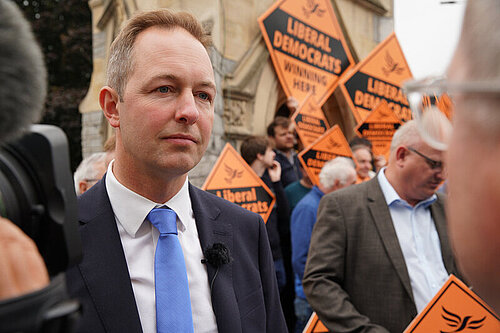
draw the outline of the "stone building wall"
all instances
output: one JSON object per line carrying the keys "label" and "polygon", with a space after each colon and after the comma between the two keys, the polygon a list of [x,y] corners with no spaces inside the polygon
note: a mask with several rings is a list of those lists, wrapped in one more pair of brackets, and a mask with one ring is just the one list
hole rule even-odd
{"label": "stone building wall", "polygon": [[[211,34],[214,42],[209,54],[213,64],[217,88],[213,133],[207,152],[199,165],[190,172],[190,180],[196,185],[201,186],[227,141],[237,148],[242,139],[249,135],[264,135],[266,126],[272,119],[277,108],[285,99],[285,94],[281,88],[257,23],[257,18],[269,8],[275,1],[269,0],[89,0],[89,6],[92,12],[94,68],[88,94],[79,106],[82,117],[82,150],[84,158],[94,152],[101,151],[103,142],[112,134],[112,130],[107,124],[98,103],[98,92],[105,83],[105,70],[109,46],[124,21],[138,11],[160,8],[188,11],[197,17]],[[393,0],[332,0],[332,4],[336,10],[356,60],[361,60],[382,40],[393,30]],[[349,132],[352,120],[352,115],[342,114],[334,95],[322,106],[330,123],[338,123],[345,131]]]}

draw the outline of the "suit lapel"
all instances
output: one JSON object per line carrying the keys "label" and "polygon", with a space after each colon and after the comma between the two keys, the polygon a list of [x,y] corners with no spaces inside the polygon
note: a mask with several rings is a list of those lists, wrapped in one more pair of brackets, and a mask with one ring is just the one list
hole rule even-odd
{"label": "suit lapel", "polygon": [[94,305],[107,331],[120,331],[141,332],[142,330],[124,254],[114,216],[106,191],[104,180],[95,185],[95,189],[81,200],[80,207],[81,234],[83,246],[84,259],[79,266],[80,271]]}
{"label": "suit lapel", "polygon": [[[232,223],[220,217],[221,213],[218,203],[207,193],[189,184],[189,191],[201,246],[203,251],[209,247],[216,243],[222,243],[229,249],[229,253],[235,253],[233,246],[233,236]],[[211,298],[219,332],[242,332],[239,310],[233,285],[232,268],[232,263],[222,265],[216,275],[217,268],[207,263],[208,280],[211,285]]]}
{"label": "suit lapel", "polygon": [[375,225],[386,250],[386,252],[396,271],[409,297],[414,303],[410,280],[402,251],[400,247],[396,232],[392,220],[385,198],[376,177],[366,183],[366,187],[368,203],[368,207],[372,216]]}
{"label": "suit lapel", "polygon": [[438,195],[438,199],[430,206],[432,218],[433,218],[440,241],[441,252],[442,256],[443,262],[448,273],[457,275],[457,271],[454,262],[453,255],[448,237],[446,219],[443,198],[439,193]]}

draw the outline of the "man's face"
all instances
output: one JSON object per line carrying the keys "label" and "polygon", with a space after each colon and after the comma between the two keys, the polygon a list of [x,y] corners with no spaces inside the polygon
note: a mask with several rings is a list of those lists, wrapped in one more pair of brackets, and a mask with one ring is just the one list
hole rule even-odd
{"label": "man's face", "polygon": [[263,161],[266,167],[266,168],[270,168],[273,166],[274,160],[276,154],[272,149],[271,147],[267,147],[264,155],[263,156]]}
{"label": "man's face", "polygon": [[120,161],[125,161],[128,168],[133,168],[143,173],[181,175],[187,173],[199,162],[207,147],[212,129],[214,110],[214,100],[216,92],[213,70],[207,53],[202,44],[186,31],[179,28],[168,30],[155,27],[146,30],[137,36],[133,52],[134,62],[134,69],[130,76],[125,88],[122,101],[118,102],[119,130],[124,153]]}
{"label": "man's face", "polygon": [[356,150],[353,154],[358,166],[357,169],[357,173],[361,176],[359,177],[365,178],[369,177],[369,171],[372,170],[372,158],[371,153],[367,150],[369,149],[361,148]]}
{"label": "man's face", "polygon": [[[404,157],[398,161],[403,178],[403,184],[401,184],[402,192],[409,204],[415,204],[432,196],[436,191],[445,179],[444,168],[432,168],[429,162],[417,153],[404,148]],[[444,156],[443,152],[432,148],[422,142],[420,142],[410,147],[429,158],[435,161],[443,161]]]}
{"label": "man's face", "polygon": [[288,127],[288,128],[280,126],[279,126],[274,129],[275,134],[274,139],[276,149],[286,152],[294,148],[294,135],[292,126]]}
{"label": "man's face", "polygon": [[[454,98],[455,105],[453,122],[454,126],[448,152],[449,170],[449,184],[448,214],[450,234],[456,252],[459,265],[468,280],[481,297],[498,311],[500,311],[500,267],[499,263],[500,247],[500,175],[499,171],[500,159],[500,143],[491,138],[491,134],[485,134],[481,124],[477,123],[473,115],[480,108],[485,106],[476,102],[471,103],[472,95],[462,94]],[[467,81],[467,77],[463,71],[464,63],[458,52],[450,65],[448,74],[449,80],[458,82]],[[498,108],[491,111],[498,112]]]}

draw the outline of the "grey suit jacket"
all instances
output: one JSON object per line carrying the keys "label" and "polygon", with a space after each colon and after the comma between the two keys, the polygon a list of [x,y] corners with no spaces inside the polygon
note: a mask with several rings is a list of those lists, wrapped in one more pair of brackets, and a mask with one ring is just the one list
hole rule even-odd
{"label": "grey suit jacket", "polygon": [[[328,329],[337,333],[346,332],[384,332],[401,333],[417,314],[404,257],[397,238],[388,207],[376,177],[367,182],[325,195],[320,203],[317,220],[312,235],[310,248],[303,281],[304,290],[308,301]],[[440,238],[442,257],[447,271],[459,276],[455,264],[447,235],[443,196],[438,193],[438,199],[429,207]]]}

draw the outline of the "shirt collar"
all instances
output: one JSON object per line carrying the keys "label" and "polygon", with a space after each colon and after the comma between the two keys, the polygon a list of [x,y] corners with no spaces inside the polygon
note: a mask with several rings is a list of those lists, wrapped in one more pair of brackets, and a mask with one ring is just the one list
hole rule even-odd
{"label": "shirt collar", "polygon": [[311,190],[312,191],[321,197],[324,196],[324,193],[320,190],[318,186],[314,185]]}
{"label": "shirt collar", "polygon": [[182,187],[177,194],[165,203],[156,203],[134,192],[126,187],[117,180],[112,171],[112,165],[114,161],[109,164],[106,176],[106,186],[108,195],[116,220],[121,224],[124,229],[131,237],[135,237],[136,233],[152,209],[158,206],[167,206],[176,212],[177,216],[178,227],[180,231],[184,232],[188,224],[189,216],[193,216],[193,213],[189,193],[187,176]]}
{"label": "shirt collar", "polygon": [[[385,171],[386,167],[384,167],[378,172],[377,179],[379,183],[385,198],[387,205],[390,206],[394,203],[399,202],[405,203],[406,205],[410,206],[406,201],[401,198],[387,179],[385,175]],[[433,195],[415,205],[415,208],[422,206],[426,208],[438,199],[435,193]]]}

